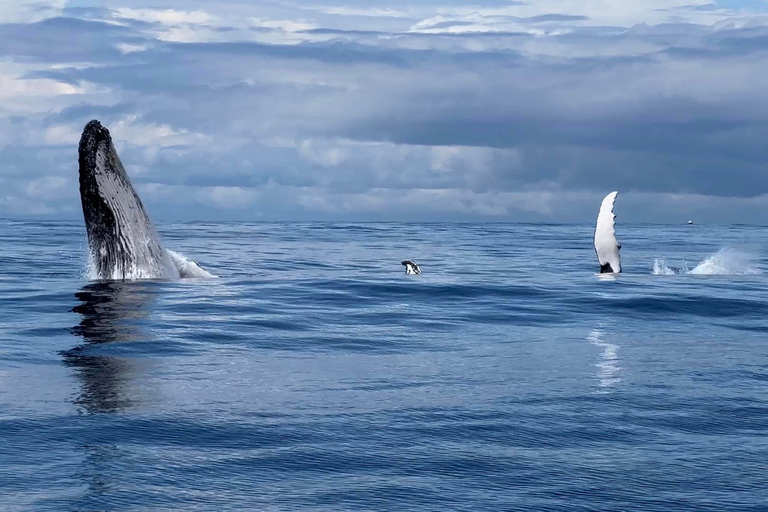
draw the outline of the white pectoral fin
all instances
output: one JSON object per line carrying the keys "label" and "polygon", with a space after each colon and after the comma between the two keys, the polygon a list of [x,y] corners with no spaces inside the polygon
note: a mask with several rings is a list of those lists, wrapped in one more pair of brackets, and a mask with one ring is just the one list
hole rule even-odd
{"label": "white pectoral fin", "polygon": [[601,266],[601,272],[611,272],[616,273],[621,272],[620,258],[619,251],[621,246],[616,239],[615,234],[615,215],[613,210],[618,191],[613,191],[604,198],[601,205],[597,220],[594,237],[594,245],[599,263]]}
{"label": "white pectoral fin", "polygon": [[179,253],[170,250],[166,250],[177,270],[180,278],[214,278],[218,276],[212,274],[201,267],[195,262],[186,258],[186,257]]}

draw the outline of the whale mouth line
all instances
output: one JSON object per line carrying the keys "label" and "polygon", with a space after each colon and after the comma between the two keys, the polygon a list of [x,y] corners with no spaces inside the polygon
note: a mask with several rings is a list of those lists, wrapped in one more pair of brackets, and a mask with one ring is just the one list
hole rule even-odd
{"label": "whale mouth line", "polygon": [[131,182],[113,144],[109,130],[93,119],[84,127],[78,150],[80,196],[88,241],[88,268],[85,276],[92,280],[176,279],[186,277],[214,277],[198,265],[179,254],[166,249]]}

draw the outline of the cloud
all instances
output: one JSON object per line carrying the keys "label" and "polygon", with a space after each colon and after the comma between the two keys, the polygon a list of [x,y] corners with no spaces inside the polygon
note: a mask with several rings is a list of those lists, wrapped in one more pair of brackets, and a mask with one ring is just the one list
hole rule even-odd
{"label": "cloud", "polygon": [[768,65],[768,16],[755,7],[666,0],[578,3],[562,0],[534,4],[498,0],[406,2],[308,0],[299,4],[225,1],[214,10],[204,1],[79,2],[77,7],[56,4],[18,9],[11,23],[0,24],[0,176],[5,190],[0,215],[79,215],[74,152],[83,124],[96,117],[109,127],[125,165],[150,210],[166,218],[206,218],[590,220],[604,191],[618,188],[629,212],[638,220],[663,220],[680,213],[716,216],[717,210],[737,221],[760,221],[768,187],[768,109],[763,69]]}
{"label": "cloud", "polygon": [[62,0],[43,2],[36,0],[17,0],[10,2],[4,2],[2,19],[7,23],[28,23],[43,20],[60,14],[65,6],[66,1]]}
{"label": "cloud", "polygon": [[203,25],[211,23],[215,17],[204,11],[190,11],[171,9],[144,9],[118,8],[113,11],[113,17],[120,19],[129,19],[143,21],[150,23],[158,23],[166,25],[192,24]]}

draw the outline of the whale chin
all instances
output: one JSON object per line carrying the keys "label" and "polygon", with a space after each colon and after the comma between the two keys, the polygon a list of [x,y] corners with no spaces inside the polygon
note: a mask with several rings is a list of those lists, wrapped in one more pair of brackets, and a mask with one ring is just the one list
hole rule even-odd
{"label": "whale chin", "polygon": [[182,273],[171,255],[165,248],[138,195],[134,189],[115,149],[109,131],[96,120],[92,120],[84,127],[79,146],[79,181],[81,201],[89,248],[90,277],[97,280],[172,279],[182,277]]}

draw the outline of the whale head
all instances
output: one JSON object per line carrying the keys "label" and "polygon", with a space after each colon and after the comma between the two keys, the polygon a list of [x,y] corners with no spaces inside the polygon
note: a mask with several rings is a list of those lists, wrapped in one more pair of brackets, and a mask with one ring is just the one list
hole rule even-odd
{"label": "whale head", "polygon": [[90,253],[91,263],[99,279],[174,278],[179,276],[140,200],[130,181],[114,147],[109,131],[96,120],[92,120],[84,127],[79,146],[79,176],[80,194]]}
{"label": "whale head", "polygon": [[405,273],[408,274],[419,274],[422,272],[421,271],[419,267],[414,261],[410,260],[406,260],[401,262],[401,265],[405,266]]}

